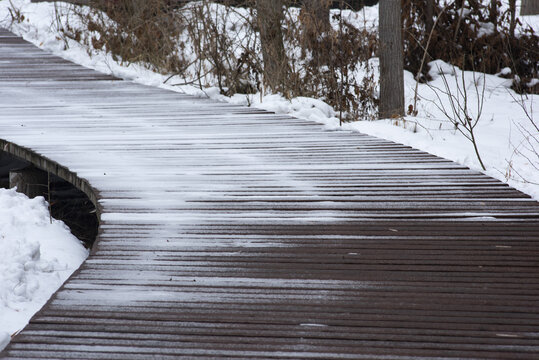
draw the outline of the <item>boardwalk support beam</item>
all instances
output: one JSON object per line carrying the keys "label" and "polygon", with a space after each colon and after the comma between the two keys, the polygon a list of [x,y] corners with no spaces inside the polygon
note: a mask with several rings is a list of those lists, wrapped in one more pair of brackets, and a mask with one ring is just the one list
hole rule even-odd
{"label": "boardwalk support beam", "polygon": [[49,172],[51,175],[55,175],[64,180],[72,184],[76,188],[80,190],[84,193],[97,209],[98,220],[101,213],[101,207],[98,201],[98,191],[93,188],[86,179],[80,178],[76,173],[61,165],[24,147],[18,145],[2,139],[0,139],[0,151],[7,153],[31,164],[45,173]]}

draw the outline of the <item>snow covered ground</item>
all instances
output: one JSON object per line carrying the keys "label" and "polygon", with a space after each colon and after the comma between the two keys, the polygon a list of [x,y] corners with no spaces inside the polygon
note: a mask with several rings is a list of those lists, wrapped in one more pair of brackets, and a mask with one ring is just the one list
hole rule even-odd
{"label": "snow covered ground", "polygon": [[0,188],[0,350],[4,348],[10,340],[10,336],[21,330],[27,323],[33,314],[37,312],[63,283],[80,265],[88,257],[88,252],[77,238],[72,235],[66,225],[62,221],[54,220],[50,223],[48,207],[43,197],[38,197],[31,199],[13,189],[8,190]]}

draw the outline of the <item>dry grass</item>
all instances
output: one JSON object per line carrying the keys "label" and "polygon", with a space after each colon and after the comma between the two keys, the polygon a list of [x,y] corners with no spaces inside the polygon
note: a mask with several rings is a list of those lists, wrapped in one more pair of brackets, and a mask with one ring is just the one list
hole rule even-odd
{"label": "dry grass", "polygon": [[[283,62],[264,64],[259,24],[254,0],[225,0],[218,3],[206,0],[179,6],[177,2],[166,0],[128,0],[124,1],[94,0],[91,12],[73,6],[73,12],[89,31],[90,37],[85,36],[85,32],[66,26],[61,29],[65,35],[97,49],[103,49],[123,63],[141,63],[164,74],[177,75],[185,79],[182,83],[201,87],[218,86],[222,94],[230,96],[236,93],[252,94],[278,91],[287,97],[307,96],[320,98],[335,108],[344,121],[362,118],[374,118],[377,112],[376,85],[374,70],[368,60],[376,55],[378,47],[377,35],[365,29],[359,29],[346,21],[341,12],[334,10],[331,22],[321,21],[316,9],[289,7],[299,2],[290,0],[283,6],[284,14],[268,20],[280,24],[282,36]],[[538,61],[537,37],[531,29],[514,31],[517,24],[507,12],[494,19],[495,32],[479,37],[479,30],[490,21],[488,8],[473,9],[465,15],[452,5],[443,13],[440,7],[441,1],[435,0],[434,14],[439,14],[425,61],[438,58],[466,70],[483,69],[488,73],[496,73],[505,67],[511,68],[517,90],[536,92],[539,88],[526,88],[529,79],[538,77]],[[425,30],[427,26],[423,8],[425,0],[403,0],[405,33],[405,68],[415,73],[422,72],[425,81],[428,68],[422,67],[428,35]],[[268,76],[268,66],[278,67],[271,72],[285,74],[277,77]],[[517,38],[516,32],[524,34]]]}

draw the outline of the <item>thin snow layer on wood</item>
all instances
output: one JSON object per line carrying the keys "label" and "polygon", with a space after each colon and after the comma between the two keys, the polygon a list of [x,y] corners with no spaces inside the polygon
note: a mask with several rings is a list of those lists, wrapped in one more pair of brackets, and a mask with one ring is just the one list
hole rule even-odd
{"label": "thin snow layer on wood", "polygon": [[[13,0],[14,6],[20,9],[26,20],[21,23],[9,24],[7,8],[11,2],[0,2],[0,20],[4,26],[12,25],[11,29],[35,44],[67,59],[99,71],[145,84],[182,92],[201,97],[208,97],[240,105],[248,105],[325,124],[328,129],[344,129],[352,131],[359,131],[408,145],[457,162],[475,170],[482,171],[472,145],[440,111],[439,106],[450,108],[449,97],[457,93],[456,81],[464,75],[468,96],[469,108],[474,109],[483,98],[483,113],[475,130],[479,151],[487,169],[487,174],[539,199],[539,165],[537,157],[537,147],[539,136],[530,119],[537,123],[537,112],[539,96],[533,95],[522,97],[510,90],[511,81],[494,75],[472,74],[439,61],[430,63],[431,71],[436,79],[429,84],[418,84],[418,117],[405,117],[402,121],[388,120],[370,122],[362,121],[340,127],[334,110],[322,101],[308,98],[296,98],[289,101],[278,95],[236,95],[232,97],[221,96],[217,88],[198,89],[192,86],[171,86],[163,84],[168,77],[148,71],[143,65],[132,64],[126,67],[101,51],[83,48],[80,44],[70,39],[59,40],[55,28],[67,20],[67,15],[56,17],[53,3],[31,3],[27,0]],[[365,8],[357,13],[346,10],[344,16],[359,28],[377,26],[377,6]],[[405,105],[414,104],[416,82],[411,73],[405,72]],[[539,16],[527,16],[522,19],[539,32]],[[442,78],[435,73],[440,70],[446,71],[448,89],[444,86]],[[485,92],[479,94],[474,91],[482,81],[486,82]],[[376,59],[372,59],[371,63],[378,77],[378,64]],[[137,139],[119,139],[118,146]],[[70,25],[77,27],[76,19],[70,18]],[[167,84],[185,81],[172,78]],[[217,12],[221,5],[212,5],[213,10]],[[293,10],[289,13],[293,16],[298,12]],[[57,8],[62,9],[62,3],[58,3]],[[61,10],[58,14],[67,14]]]}
{"label": "thin snow layer on wood", "polygon": [[30,199],[12,189],[8,190],[0,188],[0,350],[8,343],[11,335],[21,330],[29,320],[61,285],[80,265],[87,258],[88,252],[61,221],[54,220],[50,222],[48,209],[45,200],[41,197]]}

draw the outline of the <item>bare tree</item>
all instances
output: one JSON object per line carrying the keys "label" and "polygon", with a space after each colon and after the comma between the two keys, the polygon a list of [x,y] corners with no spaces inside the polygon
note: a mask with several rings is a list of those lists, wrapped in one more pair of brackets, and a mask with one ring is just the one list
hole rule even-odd
{"label": "bare tree", "polygon": [[510,23],[510,36],[514,38],[514,34],[516,25],[516,0],[509,0]]}
{"label": "bare tree", "polygon": [[454,126],[455,130],[459,132],[472,143],[477,158],[482,169],[487,170],[481,157],[478,146],[475,129],[482,115],[485,96],[486,82],[486,75],[482,72],[482,78],[478,78],[475,71],[472,72],[473,80],[473,89],[475,93],[475,102],[472,96],[469,96],[464,70],[461,70],[460,79],[455,67],[453,65],[453,71],[454,85],[450,84],[447,76],[443,70],[438,67],[438,71],[444,83],[444,88],[439,88],[431,84],[427,84],[433,91],[438,100],[432,102]]}
{"label": "bare tree", "polygon": [[539,14],[539,1],[537,0],[522,0],[521,15],[535,15]]}
{"label": "bare tree", "polygon": [[379,6],[379,27],[380,49],[380,90],[379,117],[384,118],[395,117],[404,115],[404,92],[403,69],[403,54],[402,31],[401,8],[401,0],[381,0]]}
{"label": "bare tree", "polygon": [[305,12],[311,21],[309,23],[317,29],[319,33],[328,31],[330,27],[330,21],[329,17],[330,13],[329,10],[330,0],[305,0],[303,4]]}
{"label": "bare tree", "polygon": [[498,0],[491,0],[489,8],[489,20],[495,27],[495,31],[497,31],[498,17]]}
{"label": "bare tree", "polygon": [[426,34],[430,34],[433,28],[434,22],[434,6],[435,8],[434,0],[426,0],[425,6],[425,10],[424,12],[425,16]]}
{"label": "bare tree", "polygon": [[274,92],[281,90],[281,85],[285,82],[288,72],[288,63],[283,43],[282,24],[283,16],[283,0],[256,0],[257,20],[259,28],[264,66],[264,83]]}
{"label": "bare tree", "polygon": [[513,166],[513,156],[519,156],[527,160],[527,163],[530,165],[530,169],[535,169],[536,172],[539,172],[539,124],[534,119],[533,97],[528,99],[525,95],[520,94],[520,98],[515,97],[509,90],[510,95],[514,100],[522,109],[526,118],[529,122],[528,126],[526,126],[522,123],[518,122],[514,122],[522,136],[522,140],[518,144],[514,144],[514,151],[508,163],[508,168],[506,174],[507,179],[512,178],[517,181],[539,185],[539,182],[535,179],[520,173]]}
{"label": "bare tree", "polygon": [[330,0],[304,0],[301,10],[300,17],[302,32],[302,41],[301,45],[302,49],[311,51],[312,59],[312,63],[318,67],[329,64],[330,58],[327,47],[324,48],[322,39],[324,34],[328,34],[331,29],[329,14],[330,16],[329,8]]}

